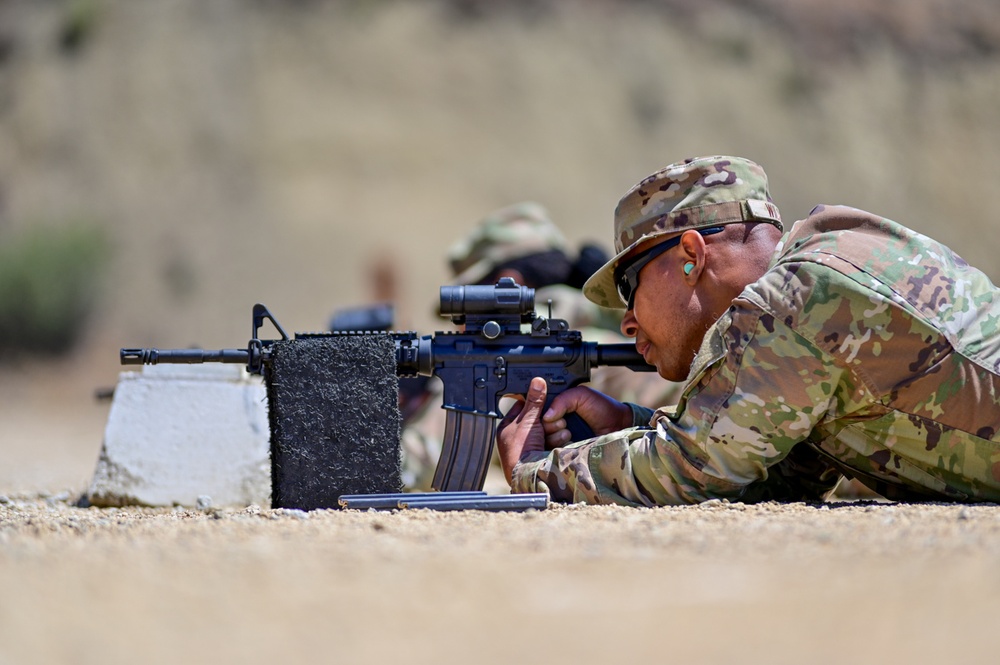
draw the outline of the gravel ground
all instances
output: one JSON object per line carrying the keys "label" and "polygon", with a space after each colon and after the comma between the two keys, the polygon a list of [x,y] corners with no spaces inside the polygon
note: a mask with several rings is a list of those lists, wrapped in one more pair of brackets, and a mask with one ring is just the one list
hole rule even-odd
{"label": "gravel ground", "polygon": [[1000,512],[997,506],[867,503],[745,505],[725,502],[652,510],[564,505],[522,514],[271,510],[254,506],[242,509],[75,508],[76,497],[68,493],[0,495],[0,663],[366,662],[590,662],[648,658],[697,663],[996,662],[992,631],[1000,605]]}
{"label": "gravel ground", "polygon": [[[1000,506],[856,502],[746,505],[719,502],[698,506],[646,510],[611,507],[561,506],[526,514],[324,511],[305,513],[256,507],[177,509],[75,507],[96,465],[107,404],[92,400],[95,372],[84,366],[74,373],[63,367],[40,372],[6,374],[0,393],[0,665],[31,663],[95,664],[204,662],[467,663],[636,661],[643,659],[701,663],[794,663],[997,662],[992,629],[1000,612]],[[492,478],[490,493],[503,491]]]}

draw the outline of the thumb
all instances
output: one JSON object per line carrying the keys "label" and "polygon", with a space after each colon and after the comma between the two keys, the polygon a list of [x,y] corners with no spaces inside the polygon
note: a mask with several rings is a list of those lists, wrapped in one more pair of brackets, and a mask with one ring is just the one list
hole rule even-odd
{"label": "thumb", "polygon": [[525,403],[524,408],[519,415],[519,421],[529,416],[534,419],[538,419],[545,404],[547,393],[547,385],[544,379],[540,377],[534,377],[530,382],[528,391],[525,397]]}

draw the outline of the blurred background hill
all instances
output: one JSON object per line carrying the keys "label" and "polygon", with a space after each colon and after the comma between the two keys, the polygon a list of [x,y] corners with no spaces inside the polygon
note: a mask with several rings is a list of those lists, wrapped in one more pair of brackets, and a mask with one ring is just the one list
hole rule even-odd
{"label": "blurred background hill", "polygon": [[[716,153],[740,154],[760,162],[770,174],[773,196],[789,221],[803,217],[816,203],[844,203],[877,212],[941,239],[996,280],[1000,275],[996,175],[1000,167],[1000,3],[977,0],[713,0],[696,4],[680,0],[342,0],[0,0],[0,262],[8,267],[8,286],[0,265],[0,334],[8,337],[39,311],[79,333],[0,362],[0,439],[5,439],[0,487],[53,483],[39,452],[96,460],[106,410],[94,402],[93,389],[116,382],[119,346],[244,346],[249,335],[251,305],[264,301],[287,330],[321,330],[333,310],[393,295],[399,327],[428,332],[442,325],[432,313],[448,247],[470,224],[494,208],[528,198],[544,203],[571,240],[609,243],[611,214],[620,195],[651,171],[684,157]],[[63,299],[40,295],[47,308],[26,306],[27,293],[52,294],[60,277]],[[91,468],[85,465],[55,482],[82,485]]]}

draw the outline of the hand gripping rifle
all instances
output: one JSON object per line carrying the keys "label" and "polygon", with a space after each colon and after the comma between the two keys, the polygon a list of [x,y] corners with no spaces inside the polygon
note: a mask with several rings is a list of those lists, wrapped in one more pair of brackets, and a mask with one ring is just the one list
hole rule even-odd
{"label": "hand gripping rifle", "polygon": [[[534,290],[515,283],[511,278],[501,278],[496,285],[448,286],[440,287],[440,314],[465,329],[420,337],[414,332],[372,333],[391,335],[395,342],[396,372],[399,377],[438,376],[443,384],[443,408],[447,411],[444,441],[432,485],[438,491],[481,490],[491,460],[500,400],[505,394],[525,394],[533,376],[544,377],[548,386],[548,402],[568,388],[589,381],[592,369],[598,366],[624,366],[637,371],[653,371],[631,343],[601,344],[582,340],[582,332],[570,329],[566,320],[538,317],[535,312]],[[258,304],[253,307],[253,334],[246,349],[198,350],[121,349],[120,357],[122,365],[215,362],[244,364],[250,373],[264,374],[268,371],[271,345],[277,340],[262,340],[257,336],[265,319],[270,320],[284,341],[290,339],[265,306]],[[567,419],[575,441],[594,435],[585,422],[574,413]],[[335,331],[324,333],[296,333],[295,339],[360,333]]]}

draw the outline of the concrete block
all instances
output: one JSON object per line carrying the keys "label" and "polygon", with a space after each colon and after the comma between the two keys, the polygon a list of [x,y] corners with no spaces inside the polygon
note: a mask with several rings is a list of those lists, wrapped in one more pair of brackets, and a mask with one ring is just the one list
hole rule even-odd
{"label": "concrete block", "polygon": [[237,365],[209,364],[144,366],[140,372],[122,372],[114,393],[100,456],[87,496],[92,505],[223,506],[270,505],[271,479],[269,448],[269,430],[266,391],[263,380]]}

